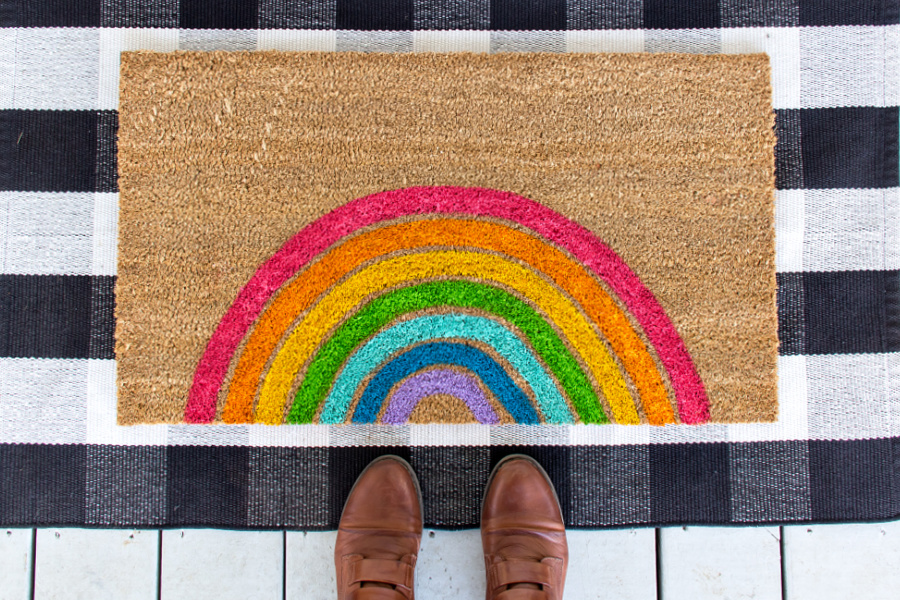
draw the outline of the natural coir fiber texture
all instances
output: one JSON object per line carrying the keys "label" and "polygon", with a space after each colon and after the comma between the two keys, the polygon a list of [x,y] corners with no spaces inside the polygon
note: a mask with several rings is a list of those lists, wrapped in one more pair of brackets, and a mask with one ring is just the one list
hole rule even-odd
{"label": "natural coir fiber texture", "polygon": [[119,422],[401,423],[405,422],[676,423],[773,421],[777,416],[776,381],[777,335],[774,252],[774,121],[766,55],[578,54],[138,53],[122,54],[118,155],[120,200],[116,338]]}

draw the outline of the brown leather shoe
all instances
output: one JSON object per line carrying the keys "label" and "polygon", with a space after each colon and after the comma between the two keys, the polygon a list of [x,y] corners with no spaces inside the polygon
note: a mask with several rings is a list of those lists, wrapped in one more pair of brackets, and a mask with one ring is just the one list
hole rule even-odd
{"label": "brown leather shoe", "polygon": [[522,455],[510,455],[501,460],[492,472],[483,501],[481,526],[487,581],[486,600],[562,600],[568,557],[565,528],[561,510],[553,485],[543,468],[532,458]]}
{"label": "brown leather shoe", "polygon": [[337,576],[338,600],[414,600],[414,571],[422,533],[422,511],[421,494],[417,478],[410,465],[399,456],[381,456],[369,464],[356,481],[345,504],[338,530],[335,551],[335,561]]}

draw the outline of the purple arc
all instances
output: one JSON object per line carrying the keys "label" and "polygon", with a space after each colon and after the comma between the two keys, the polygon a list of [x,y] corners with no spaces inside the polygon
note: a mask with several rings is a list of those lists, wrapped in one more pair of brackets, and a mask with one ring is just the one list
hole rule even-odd
{"label": "purple arc", "polygon": [[407,423],[415,407],[425,398],[435,395],[449,395],[461,399],[480,424],[499,424],[500,420],[474,376],[451,369],[439,368],[420,372],[406,379],[393,391],[388,400],[388,405],[382,420],[384,424],[397,425]]}

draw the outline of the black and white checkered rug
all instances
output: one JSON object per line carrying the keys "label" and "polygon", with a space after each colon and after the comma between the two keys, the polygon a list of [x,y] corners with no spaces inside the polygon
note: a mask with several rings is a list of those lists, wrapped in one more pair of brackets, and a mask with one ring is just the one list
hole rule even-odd
{"label": "black and white checkered rug", "polygon": [[[463,527],[477,525],[479,496],[492,464],[510,452],[527,452],[542,461],[558,487],[568,523],[574,527],[677,523],[747,523],[887,519],[900,515],[900,204],[898,173],[900,5],[896,0],[454,0],[311,0],[303,3],[284,0],[0,0],[0,525],[190,526],[331,528],[336,525],[345,494],[369,459],[389,451],[409,458],[422,479],[428,526]],[[537,434],[517,427],[452,428],[425,436],[417,426],[328,428],[297,435],[289,427],[243,426],[115,426],[114,320],[117,218],[116,151],[119,52],[133,49],[172,50],[476,51],[768,53],[772,61],[777,130],[777,258],[780,332],[779,383],[780,414],[778,423],[666,427],[566,426]]]}

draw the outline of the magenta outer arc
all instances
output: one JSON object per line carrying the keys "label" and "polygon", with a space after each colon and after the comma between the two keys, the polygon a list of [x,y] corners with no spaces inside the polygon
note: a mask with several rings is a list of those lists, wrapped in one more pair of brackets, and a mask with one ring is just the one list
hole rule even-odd
{"label": "magenta outer arc", "polygon": [[638,322],[655,349],[669,376],[675,394],[681,422],[691,424],[703,423],[709,420],[709,405],[704,386],[685,346],[671,321],[653,295],[619,256],[588,230],[575,222],[536,202],[512,193],[488,189],[445,186],[441,187],[416,187],[382,192],[354,200],[328,213],[299,232],[257,270],[220,322],[197,366],[185,413],[185,421],[192,423],[209,423],[214,419],[218,394],[235,351],[269,299],[292,277],[315,257],[357,229],[404,216],[436,214],[455,214],[497,218],[518,223],[569,252],[601,278],[620,299]]}

